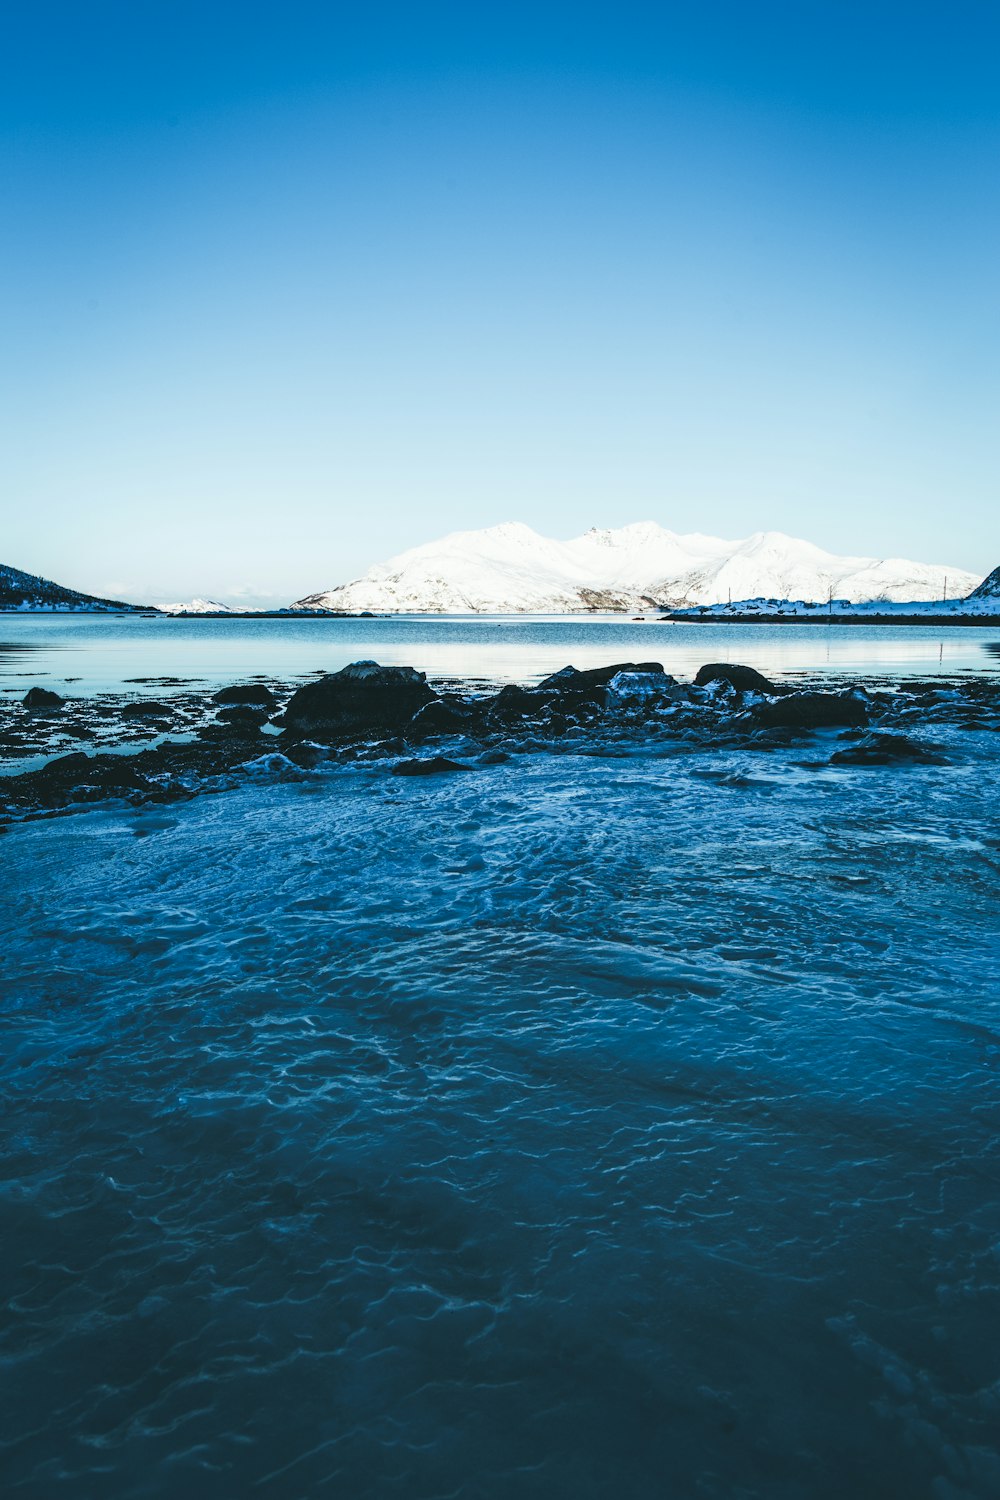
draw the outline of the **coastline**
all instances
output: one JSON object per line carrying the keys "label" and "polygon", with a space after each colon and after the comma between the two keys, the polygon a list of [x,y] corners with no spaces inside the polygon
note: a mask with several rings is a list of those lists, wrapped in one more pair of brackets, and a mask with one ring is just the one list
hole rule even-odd
{"label": "coastline", "polygon": [[731,625],[841,625],[947,627],[959,626],[994,627],[1000,629],[1000,615],[960,614],[909,615],[826,613],[819,610],[813,614],[766,613],[696,614],[675,611],[657,617],[657,623],[667,623]]}
{"label": "coastline", "polygon": [[[726,748],[764,754],[791,746],[818,746],[826,759],[861,745],[858,763],[897,765],[933,759],[936,747],[922,738],[940,725],[1000,732],[1000,681],[987,675],[895,679],[891,673],[864,681],[824,674],[772,683],[751,669],[722,663],[703,667],[692,681],[677,680],[656,663],[625,663],[579,672],[572,665],[531,687],[470,682],[366,663],[292,682],[261,677],[217,691],[162,678],[163,699],[119,692],[60,699],[52,706],[16,702],[0,700],[0,823],[76,810],[113,799],[135,804],[180,801],[257,779],[285,779],[359,761],[380,763],[388,773],[420,775],[472,769],[524,754],[700,754]],[[325,718],[294,717],[296,702],[333,692],[361,668],[374,682],[350,702],[346,719],[340,708]]]}

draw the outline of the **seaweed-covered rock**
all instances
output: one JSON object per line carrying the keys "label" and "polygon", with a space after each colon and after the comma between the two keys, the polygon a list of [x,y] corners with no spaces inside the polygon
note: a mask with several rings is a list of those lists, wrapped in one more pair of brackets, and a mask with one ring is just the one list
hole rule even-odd
{"label": "seaweed-covered rock", "polygon": [[902,735],[887,733],[870,733],[861,738],[857,743],[833,753],[830,758],[830,765],[873,766],[916,764],[948,765],[948,759],[939,746],[925,744]]}
{"label": "seaweed-covered rock", "polygon": [[284,714],[285,725],[292,730],[342,735],[363,734],[379,731],[399,731],[435,696],[427,684],[425,674],[408,667],[382,666],[376,662],[365,661],[351,664],[339,672],[322,678],[299,689],[290,700]]}
{"label": "seaweed-covered rock", "polygon": [[694,680],[695,686],[703,687],[719,681],[728,682],[737,692],[752,691],[773,695],[780,691],[772,682],[754,669],[745,665],[725,663],[708,663],[699,668]]}
{"label": "seaweed-covered rock", "polygon": [[25,708],[34,711],[49,711],[62,708],[65,700],[58,694],[50,690],[39,687],[31,687],[21,702]]}
{"label": "seaweed-covered rock", "polygon": [[270,712],[276,707],[276,698],[269,687],[259,684],[241,684],[225,688],[214,694],[212,701],[218,705],[256,708]]}
{"label": "seaweed-covered rock", "polygon": [[445,773],[470,771],[471,767],[446,757],[436,756],[430,758],[410,759],[399,762],[392,768],[392,774],[397,776],[416,777],[427,776]]}
{"label": "seaweed-covered rock", "polygon": [[756,720],[766,726],[807,730],[828,727],[857,727],[867,723],[869,706],[865,697],[855,689],[841,692],[798,692],[789,694],[773,701],[756,705],[753,711]]}

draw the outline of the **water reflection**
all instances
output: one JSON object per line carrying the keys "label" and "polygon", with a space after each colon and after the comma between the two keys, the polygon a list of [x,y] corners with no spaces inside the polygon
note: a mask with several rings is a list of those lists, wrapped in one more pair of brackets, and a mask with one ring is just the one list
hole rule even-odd
{"label": "water reflection", "polygon": [[[826,672],[859,677],[996,672],[1000,666],[996,626],[955,628],[888,626],[690,624],[602,617],[481,616],[477,617],[417,616],[377,619],[172,620],[168,618],[81,616],[9,619],[0,649],[0,677],[23,677],[27,670],[57,681],[77,680],[76,692],[112,691],[127,683],[132,691],[172,692],[195,678],[207,686],[259,675],[288,679],[337,668],[362,657],[424,669],[433,677],[530,682],[571,662],[581,667],[603,665],[617,660],[658,661],[679,677],[690,677],[705,661],[742,661],[772,675],[788,677]],[[173,683],[141,683],[140,678],[171,678]]]}

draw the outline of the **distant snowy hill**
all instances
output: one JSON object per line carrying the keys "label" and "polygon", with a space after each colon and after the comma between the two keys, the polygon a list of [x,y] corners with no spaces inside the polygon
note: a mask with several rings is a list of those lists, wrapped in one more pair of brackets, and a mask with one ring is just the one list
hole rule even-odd
{"label": "distant snowy hill", "polygon": [[169,614],[226,614],[239,612],[224,604],[198,597],[186,603],[167,604],[160,606],[161,612]]}
{"label": "distant snowy hill", "polygon": [[507,523],[479,531],[457,532],[405,552],[354,581],[299,600],[294,608],[342,611],[558,613],[704,605],[761,596],[826,602],[832,595],[854,602],[873,600],[921,602],[967,594],[980,580],[962,569],[901,560],[835,556],[805,541],[774,532],[757,533],[737,542],[696,534],[680,535],[649,521],[611,530],[594,529],[568,542],[547,539],[521,523]]}
{"label": "distant snowy hill", "polygon": [[144,609],[140,606],[96,597],[66,588],[51,581],[4,565],[0,565],[0,611],[35,612],[97,611],[104,612],[130,612]]}

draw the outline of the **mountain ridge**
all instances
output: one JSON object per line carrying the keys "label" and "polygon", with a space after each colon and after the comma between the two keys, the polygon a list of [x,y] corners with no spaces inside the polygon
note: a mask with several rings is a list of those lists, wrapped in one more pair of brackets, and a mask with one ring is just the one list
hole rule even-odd
{"label": "mountain ridge", "polygon": [[686,607],[760,597],[825,601],[834,595],[858,603],[874,601],[923,603],[941,599],[950,583],[957,598],[965,596],[981,582],[978,576],[962,569],[895,558],[846,557],[829,553],[810,542],[775,531],[756,532],[736,542],[695,532],[684,536],[647,520],[614,529],[596,527],[566,542],[544,537],[520,521],[474,531],[460,531],[410,549],[370,569],[360,578],[301,598],[292,608],[409,613],[580,613]]}
{"label": "mountain ridge", "polygon": [[0,612],[70,612],[74,611],[121,612],[147,612],[150,607],[102,598],[73,590],[42,577],[0,563]]}

